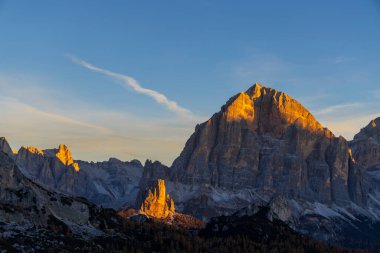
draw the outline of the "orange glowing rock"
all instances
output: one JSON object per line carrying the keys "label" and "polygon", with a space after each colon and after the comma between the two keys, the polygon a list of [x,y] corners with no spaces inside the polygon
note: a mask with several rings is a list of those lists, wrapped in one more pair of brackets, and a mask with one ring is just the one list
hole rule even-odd
{"label": "orange glowing rock", "polygon": [[31,153],[35,154],[44,155],[44,152],[41,150],[35,147],[23,147]]}
{"label": "orange glowing rock", "polygon": [[148,216],[160,219],[164,219],[171,215],[175,213],[174,201],[170,198],[169,194],[166,194],[165,180],[158,179],[158,188],[154,188],[154,194],[150,189],[148,195],[142,204],[139,212]]}
{"label": "orange glowing rock", "polygon": [[66,145],[60,143],[58,153],[57,151],[56,156],[64,165],[68,166],[72,166],[74,169],[74,170],[78,172],[80,169],[78,163],[75,163],[73,160],[72,155],[70,151]]}

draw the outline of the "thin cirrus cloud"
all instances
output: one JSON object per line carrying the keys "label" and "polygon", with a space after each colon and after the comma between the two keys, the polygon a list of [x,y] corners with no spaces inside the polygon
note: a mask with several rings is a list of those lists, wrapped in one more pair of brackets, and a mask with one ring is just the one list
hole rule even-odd
{"label": "thin cirrus cloud", "polygon": [[104,69],[100,68],[89,63],[72,55],[66,55],[71,61],[87,69],[104,75],[115,79],[121,81],[123,88],[131,88],[138,93],[148,96],[154,99],[158,103],[165,106],[168,109],[174,112],[179,116],[186,118],[192,118],[192,113],[187,109],[178,105],[175,101],[169,99],[163,94],[157,91],[150,89],[145,88],[140,85],[138,81],[131,77],[123,74],[117,73]]}
{"label": "thin cirrus cloud", "polygon": [[0,104],[2,108],[6,109],[7,112],[0,114],[4,117],[17,113],[18,115],[22,115],[21,123],[27,116],[29,120],[28,123],[29,127],[35,123],[40,126],[40,123],[47,124],[54,122],[58,124],[62,124],[66,127],[70,126],[72,127],[95,130],[103,134],[107,134],[111,133],[111,130],[102,126],[97,125],[78,120],[61,114],[45,111],[38,108],[29,104],[22,102],[17,99],[1,96],[0,97]]}
{"label": "thin cirrus cloud", "polygon": [[376,108],[375,104],[371,103],[347,103],[343,104],[338,104],[326,107],[323,108],[314,112],[320,122],[325,126],[332,130],[334,134],[343,136],[350,141],[354,136],[360,129],[368,124],[374,118],[378,117],[378,113],[372,108]]}
{"label": "thin cirrus cloud", "polygon": [[341,104],[329,106],[321,109],[315,112],[315,115],[321,116],[322,115],[329,115],[334,114],[338,112],[339,113],[345,112],[345,111],[354,109],[361,108],[363,105],[359,103],[349,103],[345,104]]}

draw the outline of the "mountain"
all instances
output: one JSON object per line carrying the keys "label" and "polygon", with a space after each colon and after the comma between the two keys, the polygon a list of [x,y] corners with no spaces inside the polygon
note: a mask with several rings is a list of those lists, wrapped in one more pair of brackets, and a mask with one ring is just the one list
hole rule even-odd
{"label": "mountain", "polygon": [[367,126],[360,130],[360,132],[354,136],[354,139],[349,143],[352,150],[352,154],[354,159],[357,164],[364,168],[365,174],[365,179],[362,183],[365,187],[368,194],[367,205],[370,211],[380,219],[380,215],[377,213],[380,209],[380,118],[376,118],[370,122]]}
{"label": "mountain", "polygon": [[322,240],[338,240],[340,230],[347,224],[353,224],[352,220],[369,220],[375,222],[379,220],[380,211],[368,201],[371,197],[366,183],[369,179],[363,168],[352,157],[348,142],[342,137],[335,137],[331,131],[321,125],[310,112],[294,99],[282,92],[256,84],[246,91],[233,96],[224,106],[205,123],[198,125],[179,156],[168,171],[166,181],[168,190],[176,201],[177,209],[206,220],[214,216],[232,213],[253,203],[270,206],[280,219],[288,223],[297,230]]}
{"label": "mountain", "polygon": [[[84,199],[71,197],[47,190],[24,176],[10,156],[4,152],[0,152],[0,251],[5,252],[135,252],[224,252],[241,251],[251,249],[262,252],[286,252],[289,247],[317,252],[355,252],[327,246],[299,235],[285,225],[279,226],[269,221],[260,219],[260,226],[257,230],[265,229],[260,237],[256,237],[236,235],[228,230],[222,229],[223,234],[209,234],[216,231],[211,229],[222,222],[216,220],[204,230],[191,232],[180,227],[169,226],[165,223],[145,222],[137,222],[117,216],[115,210],[99,208]],[[240,226],[239,222],[229,220],[228,226]],[[276,236],[280,230],[281,237]]]}
{"label": "mountain", "polygon": [[[247,90],[232,97],[207,121],[197,126],[179,156],[170,168],[158,162],[147,161],[143,167],[136,159],[126,163],[111,157],[110,161],[94,163],[74,160],[68,148],[61,144],[58,149],[41,150],[31,147],[22,147],[17,153],[13,153],[7,143],[0,141],[0,148],[14,160],[24,175],[46,187],[51,191],[56,191],[73,196],[82,196],[99,205],[120,208],[119,216],[131,217],[144,202],[143,212],[156,212],[159,206],[161,216],[173,217],[160,207],[171,208],[171,202],[166,202],[168,193],[175,202],[175,213],[188,214],[208,222],[212,217],[234,214],[239,211],[251,217],[259,211],[258,206],[264,206],[269,209],[272,216],[289,225],[292,229],[320,240],[352,246],[363,245],[363,239],[373,244],[380,234],[380,206],[379,119],[373,121],[349,142],[342,137],[337,137],[328,129],[322,126],[307,109],[294,99],[280,91],[255,84]],[[149,189],[154,189],[161,178],[165,183],[165,194],[149,194]],[[158,193],[164,188],[160,185]]]}
{"label": "mountain", "polygon": [[21,147],[17,154],[13,156],[18,166],[27,177],[43,185],[49,189],[74,196],[84,197],[99,205],[117,208],[125,204],[134,205],[138,191],[139,184],[143,171],[143,167],[139,161],[123,162],[115,158],[111,158],[107,161],[94,163],[95,162],[74,161],[71,153],[66,145],[59,145],[59,149],[51,149],[43,150],[33,147]]}
{"label": "mountain", "polygon": [[354,136],[354,140],[350,142],[350,146],[352,150],[353,157],[357,163],[361,164],[363,167],[367,168],[375,166],[380,164],[380,118],[376,118],[370,122],[367,126],[360,130],[360,132]]}
{"label": "mountain", "polygon": [[[8,249],[11,252],[30,252],[43,251],[50,247],[59,247],[63,249],[67,247],[61,243],[65,241],[69,243],[91,240],[101,237],[107,237],[109,232],[106,228],[114,225],[118,218],[116,211],[100,208],[93,204],[82,198],[77,198],[50,191],[29,179],[23,174],[10,156],[0,150],[0,250]],[[95,250],[97,246],[92,243],[84,243],[93,245]]]}
{"label": "mountain", "polygon": [[9,144],[5,138],[6,137],[0,137],[0,151],[5,153],[6,154],[10,157],[13,157],[13,153],[10,146],[9,145]]}

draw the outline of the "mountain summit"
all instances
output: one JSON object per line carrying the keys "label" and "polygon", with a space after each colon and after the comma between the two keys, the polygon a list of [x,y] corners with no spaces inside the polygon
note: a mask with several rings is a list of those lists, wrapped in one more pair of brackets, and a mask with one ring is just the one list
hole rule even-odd
{"label": "mountain summit", "polygon": [[354,136],[354,140],[349,143],[352,149],[355,160],[360,164],[366,168],[379,165],[380,163],[380,117],[373,120],[371,120],[367,126],[361,129],[359,133]]}
{"label": "mountain summit", "polygon": [[8,155],[8,156],[13,157],[13,153],[10,146],[5,137],[0,137],[0,151],[3,152]]}
{"label": "mountain summit", "polygon": [[222,108],[222,115],[227,122],[235,122],[233,121],[243,122],[251,130],[262,134],[269,133],[278,137],[280,137],[289,126],[295,125],[301,128],[305,128],[312,132],[319,133],[324,133],[325,131],[319,122],[315,119],[311,113],[298,102],[286,94],[274,89],[264,87],[256,83],[245,92],[241,92],[230,99]]}
{"label": "mountain summit", "polygon": [[181,210],[206,219],[215,216],[234,212],[250,204],[270,206],[280,219],[293,224],[294,228],[309,232],[315,237],[323,239],[333,237],[338,228],[334,227],[334,222],[325,227],[326,234],[314,228],[317,218],[321,223],[325,219],[350,219],[356,216],[365,216],[376,220],[379,215],[369,211],[357,211],[377,208],[374,201],[368,202],[370,187],[363,183],[367,176],[362,167],[355,163],[347,141],[342,137],[335,137],[329,129],[323,127],[306,108],[294,99],[281,91],[255,84],[246,91],[233,96],[208,121],[196,126],[195,131],[186,143],[184,149],[168,171],[167,185],[172,189],[177,206],[182,206]]}
{"label": "mountain summit", "polygon": [[271,197],[281,194],[294,198],[302,198],[312,201],[316,200],[326,203],[349,201],[348,176],[350,158],[347,142],[342,138],[337,138],[317,121],[310,112],[294,99],[282,92],[256,84],[244,92],[240,93],[232,97],[223,107],[206,122],[196,127],[195,132],[187,142],[180,156],[175,160],[171,169],[172,180],[190,184],[205,184],[228,190],[250,189],[257,188],[261,193]]}
{"label": "mountain summit", "polygon": [[64,165],[68,166],[72,166],[74,169],[74,170],[78,172],[80,169],[78,163],[74,162],[70,151],[66,145],[61,144],[59,147],[58,151],[55,155]]}
{"label": "mountain summit", "polygon": [[[191,214],[196,217],[208,220],[212,217],[235,213],[245,207],[244,215],[252,215],[258,210],[258,206],[269,208],[271,215],[289,224],[295,229],[321,240],[333,240],[337,241],[346,239],[343,232],[347,232],[349,238],[353,238],[352,231],[368,235],[375,235],[368,221],[376,223],[380,221],[380,139],[379,128],[380,119],[373,120],[349,143],[342,137],[335,137],[331,131],[321,125],[307,109],[294,99],[280,91],[255,84],[246,91],[239,93],[232,97],[207,121],[197,126],[180,155],[169,168],[158,162],[146,161],[144,168],[139,161],[123,162],[114,158],[105,162],[91,163],[73,160],[71,153],[66,146],[60,145],[58,149],[40,150],[36,148],[21,148],[17,154],[13,154],[5,139],[0,139],[0,148],[12,158],[25,175],[43,185],[63,193],[78,196],[83,196],[98,204],[114,207],[126,207],[120,212],[127,217],[137,212],[134,208],[142,206],[140,215],[189,228],[189,224],[201,224],[192,218],[181,213]],[[149,186],[158,182],[155,192],[146,193]],[[172,199],[176,201],[176,213]],[[78,162],[78,170],[74,165]]]}

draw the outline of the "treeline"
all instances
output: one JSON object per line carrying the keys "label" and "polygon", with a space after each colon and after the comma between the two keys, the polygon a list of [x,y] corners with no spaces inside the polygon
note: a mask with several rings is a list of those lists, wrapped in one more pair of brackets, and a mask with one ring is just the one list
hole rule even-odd
{"label": "treeline", "polygon": [[233,252],[240,253],[250,252],[275,253],[359,253],[370,252],[366,250],[361,250],[345,249],[333,246],[329,246],[323,243],[298,234],[285,225],[279,222],[271,222],[267,220],[256,217],[256,219],[247,217],[242,219],[244,222],[229,223],[229,220],[222,217],[219,220],[210,222],[206,228],[199,231],[175,230],[164,224],[156,223],[151,221],[140,223],[123,220],[121,230],[127,239],[116,238],[100,239],[97,243],[102,246],[105,251],[110,252],[136,253],[149,252],[179,252],[204,253],[208,252],[223,253],[229,253]]}

